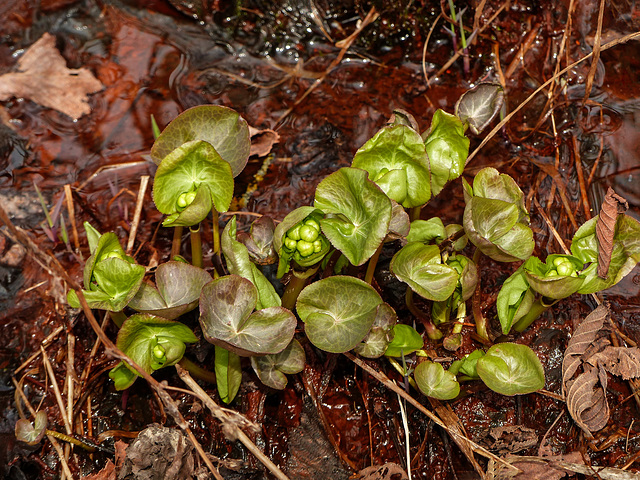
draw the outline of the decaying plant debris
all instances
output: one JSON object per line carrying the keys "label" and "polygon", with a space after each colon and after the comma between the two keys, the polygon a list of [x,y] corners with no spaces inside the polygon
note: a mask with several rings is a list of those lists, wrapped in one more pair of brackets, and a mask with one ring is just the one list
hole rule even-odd
{"label": "decaying plant debris", "polygon": [[[21,416],[24,424],[46,410],[50,428],[78,439],[76,445],[45,436],[33,454],[15,441],[13,427],[1,430],[0,474],[13,478],[58,478],[94,474],[94,478],[140,478],[153,451],[166,461],[171,478],[319,478],[331,470],[331,478],[552,478],[598,475],[603,478],[634,478],[640,456],[638,377],[637,267],[632,272],[634,255],[614,249],[617,218],[638,219],[637,161],[620,139],[634,108],[617,86],[620,56],[633,57],[638,27],[624,5],[573,1],[564,6],[479,1],[466,10],[423,1],[389,7],[362,3],[338,8],[318,2],[285,10],[249,2],[237,11],[218,12],[219,5],[200,1],[183,17],[168,5],[100,4],[79,7],[79,18],[61,2],[50,11],[109,31],[109,43],[85,44],[80,37],[66,37],[67,19],[53,29],[66,65],[92,69],[105,89],[80,109],[66,112],[78,123],[40,106],[48,103],[16,91],[35,102],[7,100],[3,105],[19,137],[28,139],[27,150],[0,151],[1,183],[15,198],[37,181],[53,208],[50,222],[37,227],[1,207],[0,259],[18,244],[30,254],[25,262],[0,265],[0,301],[6,308],[0,364],[8,387],[0,392],[9,425]],[[486,101],[488,114],[472,125],[479,132],[501,112],[503,120],[480,138],[473,137],[464,175],[467,185],[488,166],[511,175],[520,186],[518,224],[531,222],[533,255],[540,258],[518,272],[491,258],[472,254],[480,278],[452,304],[440,305],[453,321],[442,325],[448,350],[430,334],[417,346],[440,368],[454,364],[472,374],[466,355],[510,340],[531,349],[542,361],[547,379],[543,390],[515,397],[500,396],[476,380],[462,384],[463,395],[452,401],[428,400],[413,387],[415,352],[394,365],[303,343],[307,361],[293,376],[278,358],[253,368],[244,360],[226,393],[192,379],[182,367],[161,370],[178,359],[167,354],[186,347],[198,362],[212,367],[213,350],[225,346],[244,354],[249,346],[228,335],[220,339],[221,321],[202,334],[192,310],[198,301],[162,283],[167,276],[197,275],[169,262],[172,238],[160,223],[188,225],[184,206],[161,215],[151,207],[151,191],[139,182],[156,172],[147,155],[153,142],[150,112],[163,127],[185,108],[209,102],[235,108],[272,138],[259,148],[253,143],[247,169],[231,167],[236,189],[228,199],[198,197],[199,183],[178,200],[186,206],[229,201],[216,220],[202,222],[203,265],[212,276],[221,266],[212,232],[220,226],[227,267],[234,276],[223,292],[252,288],[240,278],[249,258],[275,280],[275,253],[267,239],[298,224],[314,225],[309,210],[288,219],[286,215],[312,203],[318,182],[351,163],[353,155],[395,112],[412,128],[429,124],[437,107],[451,112],[462,91],[487,80],[501,85],[501,94]],[[123,265],[128,257],[150,272],[133,303],[142,313],[126,326],[130,331],[147,328],[150,315],[169,311],[199,334],[175,344],[146,345],[158,358],[133,370],[108,316],[95,319],[77,283],[88,253],[81,225],[84,220],[113,235],[109,262]],[[407,309],[390,248],[380,250],[381,269],[367,272],[368,255],[345,249],[354,270],[398,310],[399,321],[428,333],[434,298],[417,294]],[[449,223],[463,223],[464,196],[483,197],[456,181],[435,186],[444,192],[423,210],[423,219],[441,216]],[[579,275],[578,261],[594,266],[584,284],[568,279],[581,295],[551,294],[549,275]],[[29,2],[17,2],[6,26],[12,52],[33,42],[18,36],[29,16],[19,12]],[[399,211],[422,203],[410,189],[391,210],[395,239],[407,236]],[[126,380],[144,377],[123,393],[115,391],[107,373],[119,364]],[[512,330],[541,295],[541,318]],[[76,289],[81,314],[67,310],[64,286]],[[195,264],[197,255],[178,236],[177,249]],[[581,256],[567,244],[596,245],[600,249]],[[291,253],[302,263],[308,252],[290,241]],[[143,443],[153,429],[162,431],[162,442]],[[239,394],[228,410],[220,406],[236,387]],[[81,450],[93,444],[116,448],[116,452]],[[509,300],[498,292],[504,283],[515,287]],[[250,225],[249,219],[269,216],[277,222]],[[317,205],[334,208],[322,188]],[[360,168],[367,168],[366,147],[359,155]],[[445,240],[443,250],[460,240],[454,235]],[[88,297],[95,296],[91,281],[84,283]],[[249,310],[238,317],[238,325],[254,314]],[[593,294],[625,278],[615,289]],[[41,423],[27,430],[34,438]],[[215,348],[200,337],[214,337]],[[375,324],[386,337],[384,321]],[[136,71],[147,64],[153,73]],[[597,211],[601,221],[588,223]]]}

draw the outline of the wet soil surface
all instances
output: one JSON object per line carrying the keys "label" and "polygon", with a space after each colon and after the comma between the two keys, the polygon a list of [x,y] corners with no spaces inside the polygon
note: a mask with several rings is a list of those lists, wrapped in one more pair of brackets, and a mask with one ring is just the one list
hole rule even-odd
{"label": "wet soil surface", "polygon": [[[353,33],[374,4],[366,1],[209,2],[32,0],[0,1],[0,74],[11,72],[22,52],[46,32],[55,35],[56,44],[70,68],[88,67],[105,87],[90,99],[91,113],[76,120],[23,98],[0,103],[0,203],[43,251],[50,251],[71,275],[81,278],[82,263],[61,241],[52,242],[41,227],[44,218],[34,186],[38,186],[49,208],[62,204],[65,184],[72,187],[76,224],[89,221],[101,231],[114,231],[126,242],[142,175],[153,175],[155,167],[147,155],[153,140],[150,115],[163,127],[180,112],[194,105],[215,104],[233,107],[254,127],[276,129],[281,139],[267,158],[253,158],[238,180],[233,209],[280,219],[296,207],[310,204],[316,184],[328,174],[350,163],[355,151],[382,126],[396,107],[412,113],[424,131],[437,107],[450,112],[461,93],[481,81],[504,81],[510,111],[552,75],[558,61],[564,66],[592,51],[600,2],[581,1],[567,22],[569,2],[488,1],[478,15],[478,26],[487,25],[470,49],[468,69],[460,58],[438,75],[455,48],[441,18],[422,57],[428,32],[441,11],[439,2],[413,1],[377,2],[378,19],[363,30],[337,67],[324,75],[341,50],[333,44]],[[536,240],[536,255],[543,257],[560,249],[539,209],[546,213],[562,238],[569,241],[577,226],[597,213],[609,185],[630,202],[629,215],[640,220],[640,86],[640,43],[630,42],[601,52],[589,100],[583,101],[590,62],[572,68],[556,85],[549,105],[545,89],[481,150],[464,172],[468,181],[481,167],[491,165],[513,176],[525,192]],[[173,425],[149,388],[139,381],[127,393],[116,392],[106,373],[115,363],[100,350],[88,366],[95,335],[83,316],[67,309],[62,284],[10,240],[0,235],[0,478],[59,478],[59,457],[48,441],[32,448],[14,440],[14,424],[27,410],[17,401],[14,378],[32,405],[47,410],[51,429],[63,431],[65,425],[39,356],[16,371],[44,343],[66,402],[67,365],[70,354],[75,378],[88,368],[73,410],[85,436],[98,441],[100,433],[114,431],[103,443],[111,448],[124,432],[138,432],[153,423]],[[231,406],[262,426],[253,441],[292,478],[346,478],[365,467],[393,462],[406,468],[406,447],[398,397],[346,359],[307,347],[308,366],[281,392],[266,389],[247,368],[240,394]],[[567,414],[564,402],[542,393],[507,398],[471,382],[463,396],[451,404],[471,439],[504,455],[488,434],[493,427],[522,426],[532,430],[538,440],[518,453],[536,456],[542,436],[553,454],[581,451],[584,462],[622,468],[640,452],[638,412],[629,384],[611,376],[607,395],[611,409],[610,423],[591,440],[585,437]],[[591,297],[574,296],[557,304],[514,341],[531,346],[544,364],[548,391],[561,395],[561,367],[564,350],[576,325],[596,306]],[[422,479],[478,478],[471,465],[446,433],[415,409],[408,407],[412,475]],[[175,393],[180,409],[205,450],[221,460],[223,478],[265,479],[264,467],[238,443],[226,440],[217,421],[187,394]],[[601,296],[610,302],[618,327],[633,341],[640,342],[640,271],[637,267],[625,280]],[[169,259],[171,236],[149,199],[136,238],[137,260],[142,264]],[[640,16],[633,3],[607,2],[602,31],[603,43],[640,29]],[[496,293],[515,267],[483,259],[480,264],[484,316],[494,318]],[[464,203],[460,182],[456,181],[425,208],[422,215],[460,224]],[[410,324],[415,320],[401,304],[402,286],[390,275],[384,253],[375,279],[386,300],[396,308],[402,322]],[[69,461],[74,476],[96,473],[114,456],[108,452],[87,453],[76,448]],[[454,360],[478,347],[471,326],[465,327],[463,346],[453,354],[427,340],[426,349]],[[202,341],[186,354],[211,367],[213,348]],[[183,385],[173,373],[162,370],[156,376],[174,386]],[[400,383],[402,379],[382,360],[375,366]],[[476,6],[470,4],[462,19],[471,29]],[[240,229],[247,229],[253,216],[239,214]],[[572,28],[562,58],[558,59],[566,28]],[[549,171],[565,188],[565,204]],[[310,94],[296,103],[318,78],[324,78]],[[198,322],[194,315],[183,320],[193,328]],[[106,333],[115,339],[115,327],[107,323]],[[86,242],[81,231],[82,255],[87,256]],[[482,139],[472,138],[472,151]]]}

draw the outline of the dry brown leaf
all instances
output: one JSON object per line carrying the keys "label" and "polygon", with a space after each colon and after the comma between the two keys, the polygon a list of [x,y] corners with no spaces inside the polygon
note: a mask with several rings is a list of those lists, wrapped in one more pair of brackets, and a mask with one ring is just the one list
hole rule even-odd
{"label": "dry brown leaf", "polygon": [[498,454],[503,455],[509,453],[515,453],[537,445],[538,443],[538,437],[535,430],[521,425],[516,425],[512,426],[505,426],[495,427],[490,430],[489,435],[495,439],[489,447],[490,450],[497,451]]}
{"label": "dry brown leaf", "polygon": [[374,466],[368,467],[358,472],[355,477],[352,478],[355,480],[403,480],[408,479],[407,473],[397,464],[393,463],[387,463],[381,466]]}
{"label": "dry brown leaf", "polygon": [[613,243],[617,219],[620,214],[624,214],[629,207],[627,201],[615,193],[613,189],[609,187],[600,211],[599,217],[596,223],[596,235],[598,243],[598,264],[597,273],[600,278],[606,278],[608,273],[613,247]]}
{"label": "dry brown leaf", "polygon": [[628,379],[640,376],[640,348],[612,347],[607,337],[609,332],[610,312],[609,307],[603,305],[598,307],[586,317],[576,330],[568,345],[563,362],[563,389],[568,410],[574,420],[590,438],[593,432],[605,427],[609,418],[609,407],[606,399],[607,381],[607,372]]}
{"label": "dry brown leaf", "polygon": [[264,157],[270,153],[275,143],[278,143],[280,138],[278,133],[270,129],[259,130],[249,125],[249,129],[251,140],[250,156]]}
{"label": "dry brown leaf", "polygon": [[0,76],[0,100],[7,100],[13,97],[27,98],[43,106],[51,108],[66,114],[75,120],[91,111],[88,102],[87,95],[101,90],[103,86],[100,81],[96,79],[90,71],[84,68],[76,69],[68,69],[65,61],[55,46],[55,37],[46,33],[27,50],[18,61],[17,71]]}
{"label": "dry brown leaf", "polygon": [[109,459],[104,467],[97,473],[83,477],[86,480],[116,480],[116,468],[113,462]]}

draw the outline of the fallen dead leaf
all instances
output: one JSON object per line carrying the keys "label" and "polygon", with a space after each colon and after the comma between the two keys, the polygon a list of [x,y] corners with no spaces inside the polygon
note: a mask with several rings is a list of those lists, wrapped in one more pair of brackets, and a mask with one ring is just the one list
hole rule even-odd
{"label": "fallen dead leaf", "polygon": [[632,348],[611,346],[608,337],[611,311],[603,304],[590,313],[577,328],[567,347],[563,363],[563,389],[568,410],[574,420],[590,438],[593,432],[605,427],[609,419],[609,408],[606,397],[607,385],[607,373],[627,379],[640,377],[640,350],[636,347]]}
{"label": "fallen dead leaf", "polygon": [[76,69],[67,68],[65,59],[61,55],[55,46],[55,37],[46,33],[27,50],[18,61],[17,71],[0,76],[0,100],[7,100],[13,97],[27,98],[43,106],[51,108],[63,113],[75,120],[91,111],[88,101],[87,95],[101,90],[103,86],[100,81],[96,79],[90,71],[84,68]]}
{"label": "fallen dead leaf", "polygon": [[114,464],[111,460],[107,460],[106,464],[98,473],[86,476],[83,480],[116,480],[116,469]]}
{"label": "fallen dead leaf", "polygon": [[393,463],[387,463],[381,466],[370,466],[360,471],[352,478],[355,480],[404,480],[408,479],[407,473],[397,464]]}
{"label": "fallen dead leaf", "polygon": [[629,207],[628,202],[623,198],[615,193],[613,189],[609,187],[601,208],[599,216],[596,225],[596,235],[598,243],[598,266],[597,273],[599,277],[606,278],[609,270],[613,248],[613,243],[618,215],[624,214]]}
{"label": "fallen dead leaf", "polygon": [[279,142],[279,134],[273,130],[269,129],[259,130],[249,125],[249,129],[251,141],[250,156],[264,157],[270,153],[274,144]]}

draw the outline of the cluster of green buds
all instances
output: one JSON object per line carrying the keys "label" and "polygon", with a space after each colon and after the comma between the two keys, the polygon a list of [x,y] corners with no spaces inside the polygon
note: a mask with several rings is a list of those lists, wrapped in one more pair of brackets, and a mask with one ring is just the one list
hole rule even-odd
{"label": "cluster of green buds", "polygon": [[153,347],[152,352],[151,367],[153,370],[157,370],[163,367],[167,361],[166,353],[166,349],[159,343]]}
{"label": "cluster of green buds", "polygon": [[321,231],[320,222],[323,217],[322,212],[312,207],[300,207],[289,214],[276,228],[274,235],[274,248],[278,251],[279,259],[277,277],[281,278],[290,268],[289,264],[293,260],[299,267],[309,267],[316,264],[322,260],[330,249],[331,245]]}
{"label": "cluster of green buds", "polygon": [[288,231],[284,240],[284,246],[291,251],[297,250],[302,257],[308,257],[315,253],[319,253],[323,247],[322,241],[320,239],[320,226],[318,222],[309,216],[308,218]]}
{"label": "cluster of green buds", "polygon": [[193,202],[196,196],[196,189],[188,192],[184,192],[177,198],[176,205],[179,212],[183,210]]}
{"label": "cluster of green buds", "polygon": [[552,261],[549,269],[546,274],[547,277],[562,276],[567,276],[578,277],[578,272],[577,272],[574,264],[567,257],[559,256]]}

